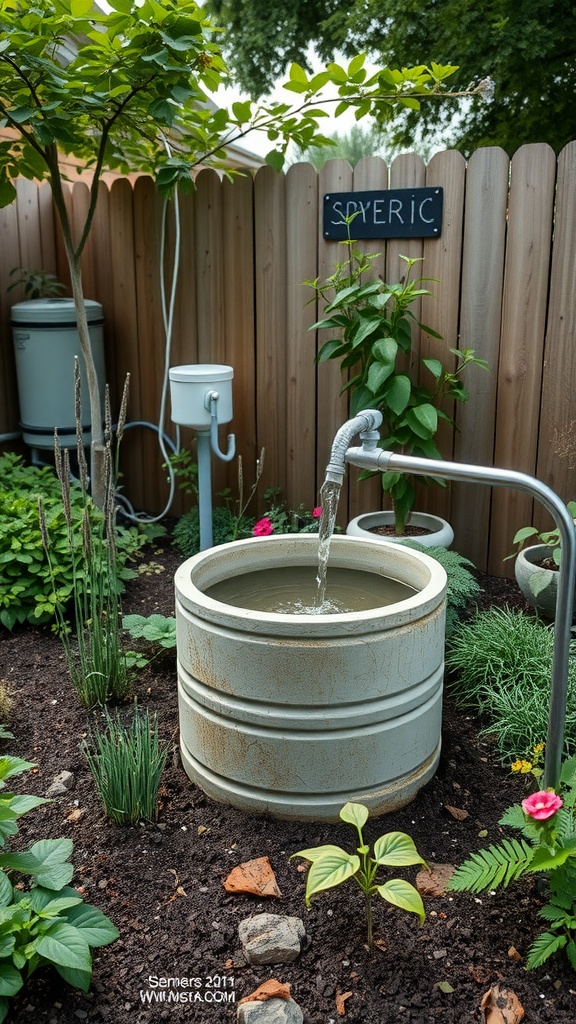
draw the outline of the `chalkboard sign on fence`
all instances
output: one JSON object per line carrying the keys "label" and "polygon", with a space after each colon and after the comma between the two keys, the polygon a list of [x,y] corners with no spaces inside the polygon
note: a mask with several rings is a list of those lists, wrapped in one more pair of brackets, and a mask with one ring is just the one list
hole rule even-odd
{"label": "chalkboard sign on fence", "polygon": [[354,215],[349,228],[351,239],[381,238],[405,238],[440,237],[442,225],[443,189],[439,187],[420,187],[422,188],[331,193],[324,196],[323,222],[323,237],[328,240],[343,240],[349,237],[345,218]]}

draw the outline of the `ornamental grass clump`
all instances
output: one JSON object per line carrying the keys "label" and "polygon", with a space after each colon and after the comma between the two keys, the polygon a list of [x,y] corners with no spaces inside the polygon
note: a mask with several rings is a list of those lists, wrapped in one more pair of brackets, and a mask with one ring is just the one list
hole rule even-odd
{"label": "ornamental grass clump", "polygon": [[148,711],[142,712],[135,706],[132,720],[127,726],[123,725],[118,714],[113,716],[105,711],[106,729],[95,731],[85,750],[85,756],[107,815],[111,821],[117,824],[133,824],[141,820],[155,821],[157,817],[158,790],[168,751],[168,745],[159,740],[157,716],[150,717]]}
{"label": "ornamental grass clump", "polygon": [[556,952],[564,949],[572,967],[576,970],[576,821],[574,811],[576,800],[576,756],[563,763],[558,793],[551,789],[537,791],[506,811],[498,824],[521,831],[523,839],[507,838],[485,850],[475,853],[456,870],[447,884],[447,891],[467,891],[476,893],[507,886],[524,875],[540,873],[547,879],[547,902],[538,910],[538,916],[547,922],[547,930],[540,934],[529,949],[526,961],[527,969],[537,968]]}
{"label": "ornamental grass clump", "polygon": [[[59,591],[55,565],[55,547],[62,555],[62,546],[54,544],[42,496],[38,497],[38,512],[42,541],[47,561],[52,591],[51,600],[72,683],[82,703],[88,707],[104,704],[110,696],[120,700],[127,694],[130,684],[127,661],[122,645],[121,605],[118,580],[118,557],[113,457],[111,447],[112,432],[110,408],[106,391],[106,492],[103,512],[95,507],[88,493],[87,468],[81,433],[80,384],[79,364],[76,358],[75,366],[77,445],[82,509],[79,521],[72,516],[70,461],[68,449],[62,452],[55,437],[55,464],[61,490],[61,509],[66,528],[65,549],[68,559],[73,615],[72,625],[68,621]],[[125,420],[127,401],[127,380],[124,392],[117,434],[118,443]]]}
{"label": "ornamental grass clump", "polygon": [[[492,608],[478,613],[470,620],[460,625],[447,643],[446,665],[451,674],[447,688],[460,706],[480,716],[485,723],[480,733],[494,735],[502,760],[522,757],[524,752],[542,741],[547,734],[553,651],[553,628],[520,612],[509,609]],[[565,740],[568,751],[576,749],[576,661],[571,657],[569,668],[567,709],[565,724]]]}

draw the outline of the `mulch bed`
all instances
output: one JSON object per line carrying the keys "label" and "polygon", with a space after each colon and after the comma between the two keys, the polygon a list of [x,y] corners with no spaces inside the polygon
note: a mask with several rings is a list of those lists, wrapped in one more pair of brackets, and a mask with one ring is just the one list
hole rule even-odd
{"label": "mulch bed", "polygon": [[[365,1024],[471,1024],[485,1019],[479,1008],[483,994],[495,983],[513,990],[525,1010],[527,1022],[572,1024],[576,1018],[576,975],[559,956],[537,971],[526,973],[522,960],[540,927],[535,914],[541,902],[535,883],[527,878],[498,895],[455,895],[426,900],[427,920],[421,929],[415,917],[376,903],[375,932],[378,944],[371,953],[366,947],[362,897],[353,885],[319,895],[307,911],[304,904],[304,875],[289,853],[330,841],[348,846],[353,833],[343,824],[279,822],[267,816],[250,815],[212,801],[188,781],[179,760],[175,653],[165,652],[135,680],[138,702],[158,713],[161,734],[172,745],[161,788],[159,823],[120,828],[106,821],[82,752],[82,742],[102,713],[81,708],[69,683],[61,647],[48,628],[24,628],[0,636],[0,677],[8,681],[15,703],[10,726],[16,738],[2,749],[36,762],[37,769],[17,779],[17,791],[44,794],[57,773],[68,768],[77,778],[73,792],[22,817],[18,844],[25,847],[40,838],[70,836],[74,841],[75,886],[84,886],[87,901],[100,907],[116,923],[122,937],[112,946],[94,950],[93,984],[87,996],[67,987],[54,972],[40,969],[13,1002],[13,1023],[107,1021],[119,1024],[181,1020],[210,1024],[236,1020],[236,1002],[272,976],[289,985],[307,1024],[333,1024],[340,1019]],[[478,737],[478,724],[446,700],[442,757],[438,773],[407,808],[367,825],[368,840],[394,828],[411,833],[421,854],[431,862],[459,864],[472,851],[496,842],[502,834],[497,822],[504,809],[526,795],[528,782],[499,766],[490,740]],[[239,949],[237,926],[244,917],[264,911],[302,917],[307,933],[306,945],[296,963],[261,967],[247,966]],[[173,614],[173,572],[183,558],[167,545],[143,555],[140,577],[129,585],[124,601],[124,612]],[[226,893],[223,881],[234,866],[265,854],[270,859],[283,897],[275,900]],[[199,979],[194,1005],[148,1001],[157,977]],[[484,589],[480,604],[524,606],[515,583],[479,576]],[[465,820],[455,820],[446,805],[469,812]],[[76,807],[83,812],[75,823],[67,818]],[[416,868],[402,871],[413,880]]]}

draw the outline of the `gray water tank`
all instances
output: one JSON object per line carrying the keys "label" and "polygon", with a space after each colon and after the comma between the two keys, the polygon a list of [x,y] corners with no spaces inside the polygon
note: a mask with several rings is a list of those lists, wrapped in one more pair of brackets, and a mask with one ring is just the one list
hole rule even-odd
{"label": "gray water tank", "polygon": [[[25,442],[31,447],[52,449],[54,442],[54,429],[57,428],[60,445],[69,448],[76,447],[74,375],[74,357],[78,354],[81,371],[82,430],[85,446],[91,443],[89,396],[83,359],[81,354],[74,302],[69,298],[49,298],[23,301],[14,305],[11,310],[11,322],[14,345],[20,409],[20,424]],[[92,300],[85,300],[92,351],[102,397],[104,393],[105,373],[103,335],[103,312],[101,304]]]}

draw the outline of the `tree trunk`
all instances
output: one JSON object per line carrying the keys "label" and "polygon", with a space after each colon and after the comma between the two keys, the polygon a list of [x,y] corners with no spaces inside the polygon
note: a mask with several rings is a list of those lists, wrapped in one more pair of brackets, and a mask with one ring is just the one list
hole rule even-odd
{"label": "tree trunk", "polygon": [[102,423],[102,408],[99,384],[91,348],[88,324],[83,292],[80,260],[74,253],[68,252],[68,257],[81,353],[84,362],[89,396],[91,433],[92,437],[90,466],[91,488],[92,499],[98,508],[104,508],[106,490],[105,475],[105,450]]}

